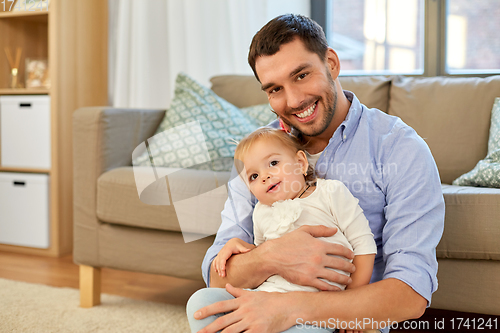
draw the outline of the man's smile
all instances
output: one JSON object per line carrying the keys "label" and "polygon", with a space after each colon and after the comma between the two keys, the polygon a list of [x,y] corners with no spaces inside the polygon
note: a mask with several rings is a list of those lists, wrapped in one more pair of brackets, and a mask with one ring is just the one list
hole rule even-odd
{"label": "man's smile", "polygon": [[313,119],[316,115],[317,111],[318,101],[317,101],[311,105],[303,111],[294,115],[297,119],[298,121],[303,122],[307,122]]}

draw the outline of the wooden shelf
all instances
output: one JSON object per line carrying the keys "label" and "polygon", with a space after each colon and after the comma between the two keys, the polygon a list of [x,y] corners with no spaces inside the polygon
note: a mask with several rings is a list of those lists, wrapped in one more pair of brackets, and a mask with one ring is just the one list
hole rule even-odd
{"label": "wooden shelf", "polygon": [[38,169],[30,168],[10,167],[6,167],[0,166],[0,172],[10,172],[29,173],[41,173],[50,174],[50,170],[48,169]]}
{"label": "wooden shelf", "polygon": [[46,59],[50,60],[48,48],[49,44],[48,32],[49,26],[49,15],[45,12],[0,12],[0,19],[0,94],[47,94],[48,90],[44,89],[9,89],[11,85],[11,69],[4,50],[6,47],[10,48],[12,57],[17,51],[17,49],[21,49],[21,56],[18,69],[18,83],[24,83],[26,75],[25,67],[27,58],[36,59]]}
{"label": "wooden shelf", "polygon": [[[50,95],[51,133],[51,169],[4,167],[0,166],[0,172],[38,173],[50,175],[49,193],[50,203],[50,249],[42,249],[0,244],[0,250],[50,256],[60,256],[72,251],[73,194],[72,183],[73,179],[72,118],[73,111],[81,107],[107,104],[108,12],[107,1],[99,0],[50,0],[50,10],[3,12],[3,6],[0,2],[0,95]],[[51,88],[9,89],[11,82],[11,70],[4,51],[7,46],[14,52],[19,48],[23,49],[18,70],[18,82],[23,83],[25,79],[25,70],[26,58],[34,58],[47,59],[51,80]]]}
{"label": "wooden shelf", "polygon": [[46,95],[50,93],[50,90],[45,88],[23,88],[15,89],[3,88],[5,89],[0,89],[0,95],[28,95],[41,94]]}

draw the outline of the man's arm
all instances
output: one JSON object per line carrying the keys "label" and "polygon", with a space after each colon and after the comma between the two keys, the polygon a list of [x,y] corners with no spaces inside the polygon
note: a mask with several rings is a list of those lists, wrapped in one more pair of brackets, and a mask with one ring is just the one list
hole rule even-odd
{"label": "man's arm", "polygon": [[195,314],[195,319],[201,319],[214,314],[224,312],[232,312],[219,318],[202,331],[208,333],[219,331],[226,327],[233,326],[239,331],[258,332],[281,332],[292,326],[306,323],[321,322],[341,328],[346,327],[354,330],[386,327],[388,323],[400,322],[405,320],[419,318],[425,310],[428,301],[403,282],[396,279],[387,279],[353,289],[340,292],[319,292],[315,293],[307,292],[269,293],[242,290],[229,285],[225,288],[237,299],[229,301],[219,302],[204,308]]}
{"label": "man's arm", "polygon": [[215,274],[215,269],[211,267],[210,286],[215,287],[223,287],[228,283],[241,288],[255,288],[272,275],[279,275],[293,283],[315,287],[321,290],[338,290],[338,288],[318,279],[323,278],[341,284],[350,284],[351,278],[326,268],[330,267],[352,273],[355,269],[354,265],[347,261],[330,254],[353,259],[353,252],[338,244],[329,243],[315,238],[332,236],[337,230],[323,226],[304,226],[277,239],[268,241],[247,253],[232,256],[226,264],[226,277],[222,278]]}
{"label": "man's arm", "polygon": [[438,170],[429,148],[413,129],[406,126],[399,121],[402,126],[394,126],[399,129],[395,132],[393,149],[387,151],[385,166],[389,164],[389,168],[384,174],[385,181],[386,203],[384,210],[385,216],[387,221],[382,232],[382,248],[385,265],[383,279],[394,278],[403,281],[430,303],[432,294],[437,288],[437,273],[438,265],[436,255],[436,248],[441,238],[444,228],[444,219],[445,207]]}
{"label": "man's arm", "polygon": [[427,303],[426,299],[421,296],[405,283],[396,279],[387,279],[375,283],[333,294],[324,292],[316,293],[314,295],[302,293],[291,294],[292,304],[297,305],[296,312],[290,317],[295,318],[305,317],[304,319],[312,321],[317,320],[326,321],[330,318],[334,317],[340,321],[349,322],[357,319],[361,321],[365,318],[373,319],[374,322],[382,323],[383,321],[400,322],[405,320],[418,318],[424,313]]}
{"label": "man's arm", "polygon": [[[444,203],[438,171],[429,149],[423,140],[410,128],[401,123],[395,126],[392,144],[383,146],[390,148],[383,152],[382,165],[390,167],[383,174],[385,186],[383,190],[386,194],[385,216],[387,221],[383,228],[382,241],[383,258],[385,265],[383,280],[367,285],[333,294],[322,292],[311,295],[290,295],[292,304],[296,304],[302,315],[313,320],[326,318],[333,316],[341,320],[372,318],[378,322],[389,319],[396,322],[420,317],[430,302],[432,294],[437,287],[436,279],[437,267],[435,249],[442,235],[444,224]],[[329,305],[321,309],[324,304]]]}
{"label": "man's arm", "polygon": [[386,279],[375,283],[337,293],[331,293],[323,292],[311,294],[301,293],[290,294],[289,304],[297,305],[291,318],[303,318],[310,321],[326,321],[332,317],[345,322],[360,320],[367,318],[379,323],[390,321],[393,322],[400,322],[405,320],[418,318],[424,313],[427,303],[426,299],[421,296],[405,283],[397,279]]}

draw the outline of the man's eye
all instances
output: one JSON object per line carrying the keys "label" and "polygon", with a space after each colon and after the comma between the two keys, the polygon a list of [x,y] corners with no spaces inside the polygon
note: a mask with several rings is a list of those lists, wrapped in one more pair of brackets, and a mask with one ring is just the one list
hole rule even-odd
{"label": "man's eye", "polygon": [[271,161],[270,164],[270,166],[275,166],[280,162],[278,161]]}
{"label": "man's eye", "polygon": [[256,179],[257,179],[258,175],[256,174],[252,174],[251,176],[250,174],[249,180],[252,181]]}
{"label": "man's eye", "polygon": [[279,92],[281,89],[280,87],[277,87],[272,89],[268,92],[272,94],[273,93]]}
{"label": "man's eye", "polygon": [[307,75],[307,73],[303,73],[299,75],[298,74],[297,80],[301,80],[305,78]]}

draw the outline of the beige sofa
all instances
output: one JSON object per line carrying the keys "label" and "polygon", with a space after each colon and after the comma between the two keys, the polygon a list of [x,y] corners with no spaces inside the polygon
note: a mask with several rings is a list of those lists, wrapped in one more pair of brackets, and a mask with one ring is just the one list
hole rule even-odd
{"label": "beige sofa", "polygon": [[[483,79],[466,78],[342,77],[341,81],[343,88],[355,92],[362,103],[400,117],[417,131],[428,143],[439,168],[446,205],[445,232],[437,251],[439,262],[439,288],[433,297],[432,308],[500,315],[500,193],[500,189],[447,186],[457,177],[473,168],[478,161],[486,156],[491,110],[494,98],[500,96],[500,76]],[[185,244],[173,205],[146,205],[139,200],[131,162],[132,150],[152,135],[165,114],[163,110],[117,109],[106,107],[95,107],[76,110],[74,117],[74,260],[81,268],[81,286],[82,306],[91,306],[99,303],[99,268],[103,267],[167,275],[191,279],[201,279],[201,263],[206,250],[214,240],[212,236]],[[240,107],[268,102],[254,78],[242,76],[224,76],[212,78],[212,89],[220,96]],[[214,174],[203,171],[193,171],[188,177],[169,189],[170,193],[193,187],[188,184],[201,184],[214,178]],[[228,181],[227,173],[216,173],[219,182]],[[215,224],[220,223],[220,215],[206,217]]]}

